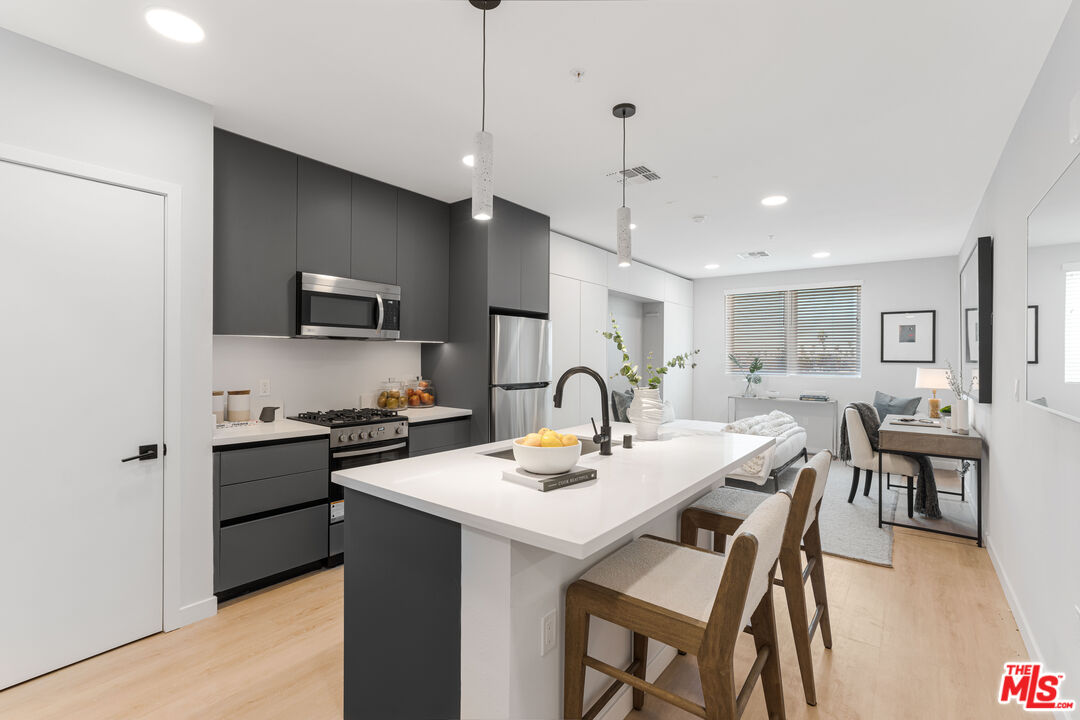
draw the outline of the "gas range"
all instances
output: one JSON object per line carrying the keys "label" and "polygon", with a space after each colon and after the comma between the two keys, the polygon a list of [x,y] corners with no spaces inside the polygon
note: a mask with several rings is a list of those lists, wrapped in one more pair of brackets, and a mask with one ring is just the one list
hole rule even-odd
{"label": "gas range", "polygon": [[290,419],[331,428],[330,445],[331,449],[340,449],[394,440],[402,441],[408,438],[408,420],[394,411],[374,408],[348,409],[300,413]]}

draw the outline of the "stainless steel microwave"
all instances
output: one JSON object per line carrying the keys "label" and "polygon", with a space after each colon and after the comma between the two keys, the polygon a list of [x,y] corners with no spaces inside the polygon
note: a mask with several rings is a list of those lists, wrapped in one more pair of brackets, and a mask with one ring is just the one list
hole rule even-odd
{"label": "stainless steel microwave", "polygon": [[297,272],[297,335],[301,337],[324,337],[398,340],[400,336],[401,288],[396,286],[311,273]]}

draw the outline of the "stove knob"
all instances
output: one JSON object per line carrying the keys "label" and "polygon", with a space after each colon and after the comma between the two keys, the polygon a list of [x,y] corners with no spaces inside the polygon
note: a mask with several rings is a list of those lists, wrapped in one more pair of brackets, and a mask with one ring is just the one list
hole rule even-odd
{"label": "stove knob", "polygon": [[359,440],[360,439],[364,439],[369,436],[367,432],[362,431],[358,433]]}
{"label": "stove knob", "polygon": [[395,429],[396,434],[401,435],[405,433],[405,427],[404,425],[400,425]]}
{"label": "stove knob", "polygon": [[356,433],[351,433],[348,437],[349,440],[355,440],[357,436]]}

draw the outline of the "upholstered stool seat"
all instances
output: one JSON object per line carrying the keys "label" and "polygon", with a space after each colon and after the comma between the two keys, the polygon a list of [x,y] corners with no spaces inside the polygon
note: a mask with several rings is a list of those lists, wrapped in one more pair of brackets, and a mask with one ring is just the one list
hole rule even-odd
{"label": "upholstered stool seat", "polygon": [[731,487],[719,487],[693,503],[691,507],[717,514],[743,519],[749,516],[769,495],[761,492]]}

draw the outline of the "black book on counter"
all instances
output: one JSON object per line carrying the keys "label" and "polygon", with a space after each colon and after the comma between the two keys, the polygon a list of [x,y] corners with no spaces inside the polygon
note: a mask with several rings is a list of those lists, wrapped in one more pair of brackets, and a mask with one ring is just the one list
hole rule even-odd
{"label": "black book on counter", "polygon": [[595,468],[587,468],[580,466],[576,466],[566,473],[554,475],[548,475],[532,473],[517,467],[513,470],[507,470],[503,472],[503,479],[544,492],[590,481],[597,478],[597,472]]}

